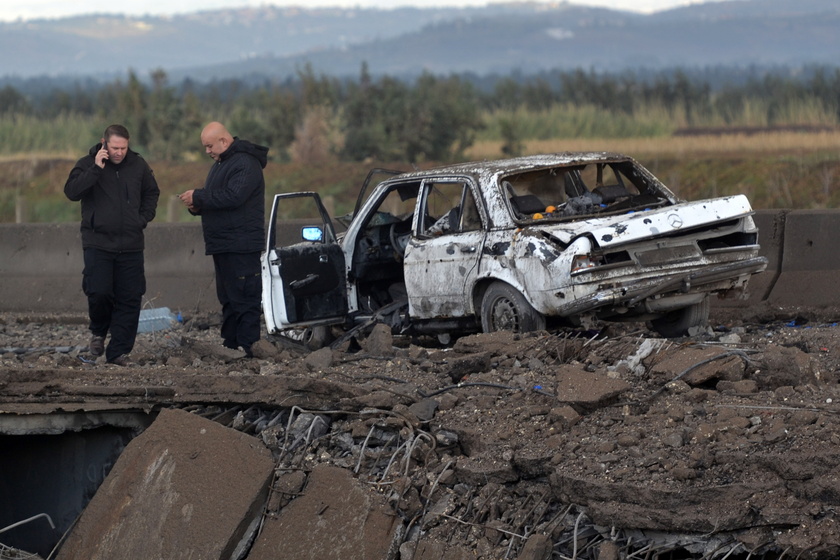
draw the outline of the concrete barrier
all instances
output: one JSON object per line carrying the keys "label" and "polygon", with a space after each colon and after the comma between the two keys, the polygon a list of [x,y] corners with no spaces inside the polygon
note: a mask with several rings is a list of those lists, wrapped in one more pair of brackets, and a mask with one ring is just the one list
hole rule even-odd
{"label": "concrete barrier", "polygon": [[2,286],[0,293],[0,309],[7,311],[45,311],[61,313],[84,309],[81,288],[82,253],[77,224],[74,228],[69,224],[27,224],[21,225],[1,224],[0,229],[0,275]]}
{"label": "concrete barrier", "polygon": [[[767,270],[751,279],[748,298],[743,300],[715,300],[713,305],[738,308],[766,304],[779,307],[840,307],[840,290],[833,289],[840,266],[840,252],[836,251],[833,238],[840,225],[840,210],[764,210],[755,213],[762,253],[770,261]],[[86,313],[86,300],[81,290],[82,252],[78,223],[58,224],[0,224],[0,311],[27,313]],[[164,307],[183,312],[213,312],[219,309],[216,297],[212,259],[205,255],[200,223],[153,223],[146,230],[146,266],[147,290],[144,302],[145,307]],[[299,235],[300,221],[288,221],[279,235]]]}
{"label": "concrete barrier", "polygon": [[[83,257],[79,225],[75,223],[55,224],[0,224],[0,278],[3,288],[0,292],[0,310],[15,312],[66,313],[87,312],[87,302],[82,290]],[[144,307],[169,307],[174,310],[191,311],[217,309],[212,259],[205,255],[200,224],[153,224],[146,229],[145,261],[147,285]]]}
{"label": "concrete barrier", "polygon": [[837,233],[840,229],[840,212],[833,210],[792,211],[785,216],[783,253],[780,259],[779,275],[767,297],[768,303],[773,306],[786,308],[795,306],[810,307],[832,307],[840,305],[840,290],[838,284],[840,269],[840,253],[837,246]]}

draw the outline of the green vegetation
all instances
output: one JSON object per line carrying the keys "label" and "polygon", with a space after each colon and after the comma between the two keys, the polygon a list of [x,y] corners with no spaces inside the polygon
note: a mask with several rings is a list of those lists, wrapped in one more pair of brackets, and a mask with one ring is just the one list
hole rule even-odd
{"label": "green vegetation", "polygon": [[42,154],[80,154],[90,148],[101,135],[104,128],[94,117],[80,114],[61,114],[47,119],[30,114],[12,113],[0,111],[0,142],[2,146],[0,153],[5,154],[33,153]]}
{"label": "green vegetation", "polygon": [[196,139],[201,126],[209,120],[222,120],[235,132],[271,147],[274,161],[352,160],[449,161],[459,159],[476,140],[503,140],[512,155],[525,140],[561,138],[619,138],[668,136],[678,129],[712,127],[836,126],[840,120],[840,69],[811,68],[801,79],[769,74],[738,85],[713,86],[678,71],[644,80],[632,74],[604,75],[579,71],[519,78],[505,77],[481,84],[464,76],[437,77],[427,73],[410,83],[386,76],[374,80],[363,65],[358,81],[344,81],[314,74],[310,67],[300,71],[296,79],[281,83],[226,81],[200,86],[188,80],[177,86],[170,85],[163,70],[154,71],[148,84],[131,72],[126,80],[83,89],[49,91],[28,97],[10,86],[0,89],[0,154],[35,153],[78,153],[87,150],[107,123],[121,122],[132,132],[134,145],[152,159],[183,160],[201,153]]}
{"label": "green vegetation", "polygon": [[610,76],[581,71],[478,82],[465,76],[437,77],[427,73],[411,83],[388,77],[373,78],[363,66],[358,81],[341,81],[301,69],[296,79],[282,83],[226,81],[199,86],[191,81],[171,86],[164,71],[155,71],[147,84],[130,72],[128,80],[70,90],[53,90],[27,96],[9,86],[0,89],[0,221],[75,221],[79,210],[62,196],[63,183],[74,161],[95,145],[107,123],[124,123],[132,133],[132,146],[152,162],[163,191],[158,215],[161,220],[195,220],[172,199],[180,191],[201,186],[209,163],[197,139],[202,126],[210,120],[222,120],[235,134],[270,147],[271,164],[266,170],[269,193],[316,189],[340,215],[350,211],[366,172],[373,167],[408,169],[445,162],[553,151],[586,149],[618,151],[634,155],[686,199],[745,192],[756,207],[820,208],[837,206],[840,200],[833,187],[839,173],[836,147],[840,117],[840,69],[811,69],[798,79],[769,75],[736,85],[712,85],[677,72],[645,80],[632,75]]}
{"label": "green vegetation", "polygon": [[[693,200],[741,193],[746,194],[755,209],[782,208],[799,209],[840,208],[840,156],[835,146],[840,146],[840,134],[824,135],[789,133],[779,136],[785,141],[778,145],[776,135],[771,138],[754,136],[731,139],[711,136],[700,138],[663,138],[651,146],[634,139],[624,141],[593,139],[590,146],[568,145],[560,140],[538,145],[545,149],[533,150],[530,143],[524,144],[526,152],[547,152],[568,149],[602,149],[632,154],[682,198]],[[75,159],[39,159],[39,164],[34,166],[29,158],[2,158],[0,165],[0,223],[17,221],[19,211],[23,222],[74,222],[79,220],[79,205],[68,201],[63,194],[63,185]],[[272,162],[265,168],[268,204],[275,193],[313,190],[319,193],[333,216],[340,216],[351,212],[361,185],[372,166],[406,171],[412,168],[404,163],[335,161],[318,165],[290,162]],[[177,221],[183,222],[196,221],[175,197],[177,193],[201,185],[212,162],[208,159],[198,162],[153,161],[153,167],[162,191],[156,222]],[[501,156],[501,142],[476,146],[493,157]],[[417,167],[432,166],[435,162],[427,162]],[[470,160],[482,157],[467,153]],[[834,148],[825,150],[824,144],[833,144]]]}

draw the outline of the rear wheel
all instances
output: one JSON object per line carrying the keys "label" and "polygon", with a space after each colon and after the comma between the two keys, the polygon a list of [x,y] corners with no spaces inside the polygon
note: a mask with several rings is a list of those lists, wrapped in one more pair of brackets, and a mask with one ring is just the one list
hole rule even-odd
{"label": "rear wheel", "polygon": [[509,285],[501,282],[494,282],[488,289],[484,295],[481,306],[481,317],[482,331],[487,332],[503,331],[526,332],[544,330],[546,325],[545,317],[534,309],[521,293]]}
{"label": "rear wheel", "polygon": [[666,338],[677,338],[689,335],[689,330],[694,327],[701,327],[707,325],[710,311],[710,302],[708,296],[699,303],[680,309],[670,312],[659,318],[650,321],[650,327],[662,336]]}

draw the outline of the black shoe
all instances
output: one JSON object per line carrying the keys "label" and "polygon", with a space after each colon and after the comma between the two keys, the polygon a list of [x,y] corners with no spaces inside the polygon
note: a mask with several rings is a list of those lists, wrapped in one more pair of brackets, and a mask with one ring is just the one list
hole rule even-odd
{"label": "black shoe", "polygon": [[104,352],[104,341],[105,337],[101,336],[93,335],[89,343],[89,353],[94,356],[101,356]]}
{"label": "black shoe", "polygon": [[133,365],[128,356],[124,354],[116,357],[107,361],[107,363],[123,367]]}

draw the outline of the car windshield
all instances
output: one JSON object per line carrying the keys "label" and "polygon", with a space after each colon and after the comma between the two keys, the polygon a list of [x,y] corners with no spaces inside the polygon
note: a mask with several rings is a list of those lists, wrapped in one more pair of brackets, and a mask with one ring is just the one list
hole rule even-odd
{"label": "car windshield", "polygon": [[669,204],[668,191],[649,174],[632,161],[609,161],[539,169],[506,175],[500,179],[500,186],[509,202],[510,210],[517,221],[544,219],[560,220],[596,214],[620,212],[656,207]]}

